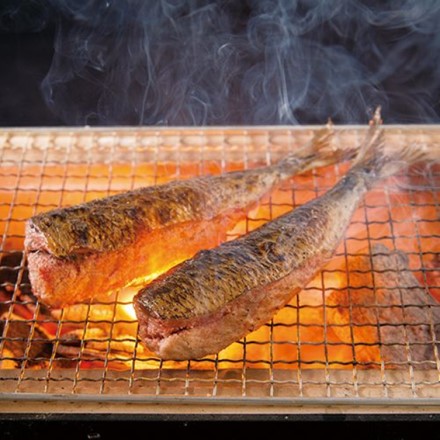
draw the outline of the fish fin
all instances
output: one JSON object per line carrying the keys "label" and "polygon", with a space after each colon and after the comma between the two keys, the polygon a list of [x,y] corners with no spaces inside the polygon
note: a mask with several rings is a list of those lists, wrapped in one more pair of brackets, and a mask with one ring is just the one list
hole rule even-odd
{"label": "fish fin", "polygon": [[353,161],[352,168],[356,168],[359,164],[362,167],[364,163],[376,157],[383,152],[384,146],[384,139],[381,113],[381,109],[379,106],[375,111],[372,118],[369,123],[369,128],[366,136],[359,149],[358,153]]}
{"label": "fish fin", "polygon": [[333,122],[329,119],[328,123],[322,128],[315,132],[312,139],[306,144],[287,156],[278,163],[279,168],[283,174],[292,175],[292,170],[297,170],[299,166],[304,171],[317,167],[329,165],[343,160],[347,160],[354,156],[354,150],[342,150],[333,146],[334,132]]}
{"label": "fish fin", "polygon": [[385,139],[381,116],[381,109],[379,106],[375,111],[373,116],[365,139],[362,144],[349,172],[363,175],[365,179],[367,186],[372,186],[378,180],[386,178],[395,174],[400,170],[404,168],[426,159],[427,155],[425,149],[413,144],[405,146],[399,150],[388,151],[385,147]]}

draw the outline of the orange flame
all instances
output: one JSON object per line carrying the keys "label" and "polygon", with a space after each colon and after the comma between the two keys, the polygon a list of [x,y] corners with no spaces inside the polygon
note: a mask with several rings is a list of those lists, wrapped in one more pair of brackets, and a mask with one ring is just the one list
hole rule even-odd
{"label": "orange flame", "polygon": [[[271,322],[246,337],[246,344],[239,342],[232,344],[217,355],[220,368],[237,368],[238,364],[244,362],[250,367],[266,368],[276,364],[277,368],[316,368],[328,364],[341,368],[353,362],[353,342],[340,340],[327,325],[326,297],[329,292],[346,285],[345,260],[370,245],[372,241],[408,252],[411,268],[429,267],[427,250],[439,252],[440,243],[433,243],[433,237],[440,237],[440,222],[438,218],[438,201],[431,192],[423,191],[411,194],[405,192],[389,194],[381,189],[371,191],[355,214],[344,241],[336,252],[336,256],[289,305],[278,312]],[[314,198],[335,183],[336,178],[333,167],[320,170],[319,176],[313,176],[315,191],[312,186],[312,177],[310,173],[295,177],[292,182],[272,193],[271,198],[267,197],[248,215],[248,219],[239,223],[227,234],[231,240],[290,210],[292,206],[292,193],[289,187],[294,181],[295,189],[295,204],[300,205]],[[118,303],[115,314],[122,322],[113,325],[114,334],[128,335],[135,340],[136,336],[136,316],[132,303],[133,297],[141,287],[182,261],[172,261],[163,259],[157,263],[160,270],[134,281],[132,285],[118,292]],[[32,207],[38,205],[36,192],[18,192],[12,210],[5,202],[0,208],[2,218],[24,219],[34,214]],[[24,222],[14,222],[0,224],[0,234],[7,238],[3,245],[5,250],[21,249],[24,232]],[[88,328],[94,325],[91,313],[105,308],[105,305],[93,305],[89,308],[65,308],[64,320],[77,321]],[[60,194],[50,188],[43,187],[38,196],[45,201],[44,206],[58,206]],[[62,170],[54,166],[52,179],[49,165],[45,171],[45,178],[54,187],[58,187]],[[81,191],[65,191],[63,203],[71,204],[83,201]],[[101,189],[88,188],[87,199],[106,195],[102,190],[108,182],[104,176],[101,182],[95,182]],[[358,359],[377,360],[379,355],[373,348],[356,353]],[[77,180],[68,179],[67,186],[75,187],[83,185],[82,172],[87,172],[79,166],[73,174],[79,176]],[[112,181],[118,190],[125,189],[126,179]],[[416,275],[422,285],[426,285],[425,275],[421,269]],[[7,202],[12,202],[11,193],[0,193]],[[34,188],[36,179],[32,182],[21,182]],[[178,367],[182,363],[166,363],[171,367]],[[147,365],[140,361],[135,367],[143,368]],[[143,352],[147,358],[152,356],[145,348]],[[437,287],[435,293],[440,299],[440,291]],[[153,183],[138,181],[139,185]],[[152,175],[152,169],[144,175]],[[187,169],[189,175],[195,170]],[[70,328],[75,324],[64,324]],[[209,362],[205,368],[212,368]],[[432,282],[435,287],[439,282]],[[101,320],[96,319],[97,326]]]}

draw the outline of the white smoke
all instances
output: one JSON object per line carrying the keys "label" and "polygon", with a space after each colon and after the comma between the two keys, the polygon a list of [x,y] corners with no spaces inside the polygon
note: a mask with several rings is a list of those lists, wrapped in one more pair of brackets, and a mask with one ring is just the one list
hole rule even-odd
{"label": "white smoke", "polygon": [[111,125],[115,124],[176,125],[222,125],[324,123],[331,116],[336,123],[365,123],[374,106],[381,105],[385,122],[438,122],[440,87],[440,2],[413,0],[376,1],[370,0],[222,0],[203,1],[199,0],[52,0],[47,8],[56,24],[55,52],[51,67],[42,85],[42,91],[48,106],[67,124]]}

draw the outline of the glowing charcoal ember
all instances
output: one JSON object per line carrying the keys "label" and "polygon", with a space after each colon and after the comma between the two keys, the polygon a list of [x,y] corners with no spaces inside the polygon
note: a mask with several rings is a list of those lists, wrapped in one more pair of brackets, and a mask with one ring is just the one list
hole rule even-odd
{"label": "glowing charcoal ember", "polygon": [[351,346],[356,360],[360,363],[372,367],[378,367],[383,363],[393,368],[410,363],[416,368],[435,368],[436,358],[434,353],[435,347],[434,340],[438,340],[440,333],[440,304],[419,283],[408,266],[408,259],[402,251],[392,251],[382,245],[374,245],[369,253],[368,249],[364,250],[364,255],[348,258],[348,273],[345,284],[342,288],[329,294],[326,300],[328,320],[328,325],[344,344]]}
{"label": "glowing charcoal ember", "polygon": [[5,364],[0,363],[1,368],[12,368],[28,364],[28,366],[38,368],[45,365],[52,352],[52,345],[47,333],[43,326],[23,319],[17,315],[10,315],[7,321],[4,316],[0,318],[0,333],[4,334],[4,343],[2,349],[4,353],[1,357],[5,358]]}

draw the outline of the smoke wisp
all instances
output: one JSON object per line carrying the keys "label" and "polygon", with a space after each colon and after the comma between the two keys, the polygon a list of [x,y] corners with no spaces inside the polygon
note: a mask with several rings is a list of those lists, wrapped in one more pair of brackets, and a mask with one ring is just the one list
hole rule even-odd
{"label": "smoke wisp", "polygon": [[336,123],[365,123],[373,106],[381,105],[386,123],[439,122],[440,72],[440,2],[433,0],[394,0],[389,2],[366,0],[255,0],[241,1],[159,0],[155,1],[133,0],[53,0],[48,7],[56,27],[55,52],[50,69],[42,85],[42,92],[48,106],[68,125],[240,125],[324,123],[330,116]]}

